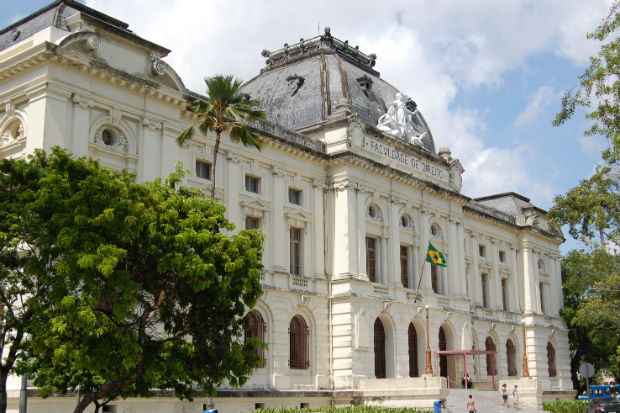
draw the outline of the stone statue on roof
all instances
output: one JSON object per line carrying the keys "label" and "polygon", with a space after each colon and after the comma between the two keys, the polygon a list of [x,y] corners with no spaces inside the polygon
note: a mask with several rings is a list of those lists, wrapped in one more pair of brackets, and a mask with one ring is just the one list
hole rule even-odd
{"label": "stone statue on roof", "polygon": [[424,147],[422,140],[428,131],[415,102],[407,96],[396,92],[395,99],[390,105],[385,114],[381,116],[378,120],[377,128],[382,131],[406,141],[406,142]]}

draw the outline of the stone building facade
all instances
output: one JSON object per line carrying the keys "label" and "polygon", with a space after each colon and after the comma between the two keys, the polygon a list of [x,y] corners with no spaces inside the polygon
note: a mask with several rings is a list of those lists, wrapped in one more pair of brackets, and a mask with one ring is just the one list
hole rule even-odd
{"label": "stone building facade", "polygon": [[[65,147],[78,156],[91,156],[110,168],[131,170],[141,182],[169,175],[178,162],[194,173],[185,183],[208,191],[215,184],[217,198],[226,206],[228,219],[238,227],[259,227],[265,234],[263,296],[249,317],[249,333],[260,335],[267,344],[263,364],[243,389],[222,388],[214,403],[224,411],[248,411],[261,407],[363,403],[428,406],[433,399],[444,397],[450,387],[459,387],[466,368],[476,386],[492,386],[502,380],[518,382],[541,398],[545,394],[562,394],[571,390],[567,329],[558,314],[562,305],[559,246],[564,238],[547,223],[545,211],[533,205],[525,196],[510,192],[473,199],[461,193],[463,166],[445,147],[436,151],[435,140],[416,103],[381,78],[375,67],[377,58],[333,37],[328,29],[321,35],[271,52],[264,51],[266,66],[244,86],[244,92],[260,101],[270,118],[256,127],[263,139],[261,152],[224,139],[217,164],[217,183],[210,180],[213,136],[198,136],[181,148],[175,139],[194,119],[186,109],[187,100],[201,96],[187,89],[173,68],[162,60],[170,51],[131,32],[127,24],[71,0],[59,0],[0,31],[0,157],[23,157],[38,148]],[[196,411],[203,401],[183,402],[164,396],[150,400],[121,400],[110,408],[117,412]],[[30,411],[67,412],[75,399],[60,397],[44,400],[31,396]],[[433,267],[424,261],[429,241],[447,255],[448,267]],[[16,405],[20,380],[12,380],[11,402]]]}

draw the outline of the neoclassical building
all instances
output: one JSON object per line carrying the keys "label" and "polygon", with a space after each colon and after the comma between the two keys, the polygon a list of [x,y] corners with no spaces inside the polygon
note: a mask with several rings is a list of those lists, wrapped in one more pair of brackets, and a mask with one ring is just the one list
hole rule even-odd
{"label": "neoclassical building", "polygon": [[[72,0],[59,0],[0,31],[0,157],[23,157],[38,148],[65,147],[78,156],[91,156],[110,168],[131,170],[141,182],[169,175],[179,160],[192,174],[185,183],[208,191],[214,184],[217,198],[226,206],[228,219],[239,228],[260,228],[266,236],[262,298],[246,317],[246,334],[260,336],[267,344],[261,365],[243,389],[222,388],[214,402],[224,412],[248,411],[262,407],[364,403],[425,406],[461,384],[466,370],[478,388],[491,388],[501,382],[518,383],[537,400],[571,391],[567,328],[558,315],[562,305],[559,246],[564,239],[547,221],[546,212],[512,191],[474,199],[461,192],[463,167],[451,150],[437,147],[442,137],[434,137],[416,102],[380,77],[376,67],[377,57],[336,38],[326,29],[322,35],[264,53],[265,65],[244,87],[244,92],[260,101],[270,119],[255,126],[262,138],[262,151],[224,140],[218,156],[216,182],[211,179],[213,136],[198,136],[181,148],[175,138],[195,119],[186,107],[189,98],[200,98],[164,60],[171,51],[136,35],[125,23]],[[117,401],[107,412],[196,411],[204,400],[184,403],[163,395],[154,399]],[[75,398],[29,399],[30,412],[68,412]],[[447,256],[447,268],[436,267],[424,262],[429,241]],[[12,380],[11,402],[17,404],[19,380]]]}

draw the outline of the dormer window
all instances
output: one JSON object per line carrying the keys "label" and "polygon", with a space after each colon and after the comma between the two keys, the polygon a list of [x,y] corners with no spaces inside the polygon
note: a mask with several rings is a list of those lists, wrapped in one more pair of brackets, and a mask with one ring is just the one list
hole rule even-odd
{"label": "dormer window", "polygon": [[111,149],[126,151],[128,147],[128,143],[126,138],[120,130],[112,127],[104,127],[95,138],[95,143],[99,143],[100,145],[105,147]]}
{"label": "dormer window", "polygon": [[115,143],[116,139],[115,135],[113,131],[109,129],[104,129],[102,132],[101,138],[103,143],[107,146],[113,146]]}

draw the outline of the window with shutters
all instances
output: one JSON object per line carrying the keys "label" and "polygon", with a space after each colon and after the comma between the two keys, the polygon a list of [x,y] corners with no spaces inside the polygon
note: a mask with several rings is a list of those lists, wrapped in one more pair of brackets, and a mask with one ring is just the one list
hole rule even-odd
{"label": "window with shutters", "polygon": [[482,306],[486,308],[490,307],[489,306],[488,285],[488,274],[482,272],[481,276],[482,298]]}
{"label": "window with shutters", "polygon": [[308,369],[310,364],[309,361],[309,331],[306,323],[303,317],[296,315],[291,320],[289,328],[289,340],[290,344],[289,355],[289,365],[291,369]]}
{"label": "window with shutters", "polygon": [[374,325],[374,342],[375,364],[375,374],[376,378],[386,378],[386,339],[385,330],[383,324],[379,318],[376,318]]}
{"label": "window with shutters", "polygon": [[517,376],[516,357],[516,351],[515,346],[512,341],[513,340],[508,339],[506,343],[507,364],[508,376]]}
{"label": "window with shutters", "polygon": [[440,267],[435,265],[431,264],[431,283],[433,292],[437,294],[441,294],[440,277]]}
{"label": "window with shutters", "polygon": [[409,263],[409,247],[401,244],[400,249],[400,257],[401,277],[401,281],[404,288],[409,288],[409,276],[410,272]]}
{"label": "window with shutters", "polygon": [[[254,339],[258,340],[261,344],[265,342],[265,338],[266,326],[264,321],[261,315],[258,311],[254,310],[247,314],[244,320],[244,335],[246,339]],[[265,363],[264,348],[260,346],[257,350],[257,354],[259,358],[260,362],[258,367],[265,367]]]}
{"label": "window with shutters", "polygon": [[377,266],[378,255],[377,246],[377,239],[372,237],[366,237],[366,264],[367,274],[371,282],[377,282],[378,275]]}
{"label": "window with shutters", "polygon": [[491,337],[487,337],[485,341],[486,359],[486,364],[487,376],[494,376],[497,374],[496,363],[496,347],[494,342]]}
{"label": "window with shutters", "polygon": [[502,307],[504,311],[508,311],[509,309],[508,286],[508,278],[502,278],[501,282],[502,296]]}
{"label": "window with shutters", "polygon": [[553,346],[550,341],[547,345],[547,349],[548,369],[548,373],[549,377],[556,377],[557,375],[556,362],[556,355],[554,346]]}
{"label": "window with shutters", "polygon": [[409,377],[419,377],[418,360],[418,345],[417,332],[413,323],[410,323],[408,329],[408,342],[409,364]]}
{"label": "window with shutters", "polygon": [[290,230],[290,273],[294,275],[302,275],[302,267],[303,261],[302,246],[303,242],[302,238],[303,234],[303,229],[299,228],[291,227]]}

